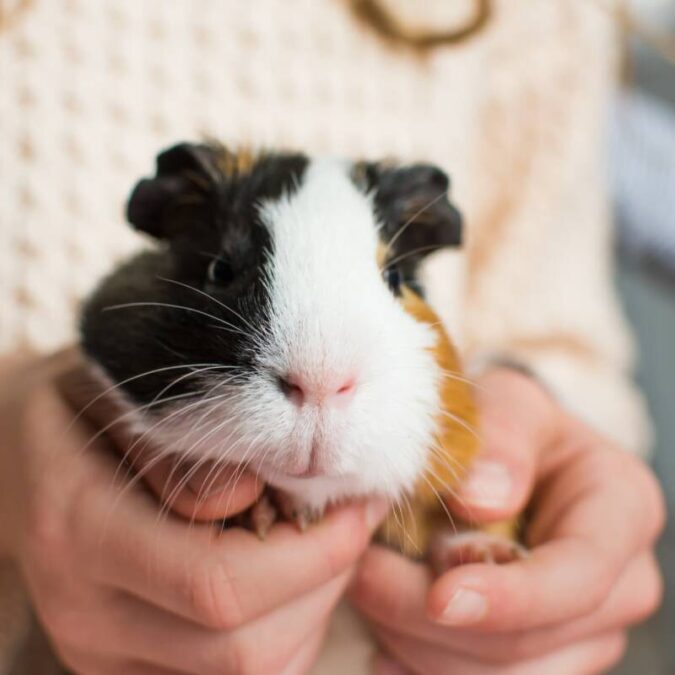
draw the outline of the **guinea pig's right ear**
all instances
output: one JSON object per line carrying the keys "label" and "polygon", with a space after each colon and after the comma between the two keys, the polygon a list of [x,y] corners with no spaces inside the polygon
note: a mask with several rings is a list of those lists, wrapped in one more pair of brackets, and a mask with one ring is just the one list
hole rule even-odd
{"label": "guinea pig's right ear", "polygon": [[126,217],[135,229],[145,232],[159,239],[171,239],[180,227],[180,220],[174,216],[180,211],[180,207],[187,207],[204,202],[219,177],[217,166],[217,148],[202,144],[181,143],[161,152],[156,158],[156,176],[138,181],[127,202]]}
{"label": "guinea pig's right ear", "polygon": [[458,247],[462,240],[462,216],[449,198],[450,181],[447,175],[438,167],[428,164],[401,166],[380,163],[370,164],[366,163],[356,167],[355,179],[362,188],[373,194],[375,204],[383,225],[381,232],[388,243],[388,248],[393,256],[405,261],[406,265],[412,268],[428,254],[445,247]]}

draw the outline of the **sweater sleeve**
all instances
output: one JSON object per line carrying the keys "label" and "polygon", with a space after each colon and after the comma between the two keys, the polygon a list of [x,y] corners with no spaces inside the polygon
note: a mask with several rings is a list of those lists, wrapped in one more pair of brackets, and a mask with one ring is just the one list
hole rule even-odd
{"label": "sweater sleeve", "polygon": [[[521,364],[535,374],[568,409],[633,452],[644,452],[649,445],[650,429],[642,396],[631,381],[634,349],[614,288],[612,227],[604,165],[606,116],[613,92],[617,63],[613,19],[595,3],[532,3],[511,16],[512,26],[505,17],[486,49],[486,86],[474,156],[475,186],[465,192],[468,242],[461,327],[468,366],[474,372],[495,361]],[[529,49],[509,50],[505,46],[517,29]],[[523,20],[522,12],[539,13],[538,20]]]}

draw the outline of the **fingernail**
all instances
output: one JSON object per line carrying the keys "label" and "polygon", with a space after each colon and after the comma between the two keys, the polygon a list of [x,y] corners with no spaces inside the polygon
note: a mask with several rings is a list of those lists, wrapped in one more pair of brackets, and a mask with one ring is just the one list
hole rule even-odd
{"label": "fingernail", "polygon": [[480,620],[487,613],[487,601],[484,595],[474,590],[463,588],[459,588],[455,592],[439,618],[439,622],[447,625],[458,626],[472,624]]}
{"label": "fingernail", "polygon": [[507,506],[512,493],[513,483],[510,472],[506,466],[501,463],[482,460],[476,460],[472,467],[468,477],[461,487],[461,496],[473,505],[490,508]]}
{"label": "fingernail", "polygon": [[192,473],[187,483],[187,488],[202,500],[220,492],[234,484],[235,476],[240,469],[236,467],[221,467],[217,469],[211,464],[207,464],[195,470],[188,467],[184,470],[186,475]]}
{"label": "fingernail", "polygon": [[374,675],[410,675],[410,672],[398,663],[397,662],[386,657],[379,656],[375,663],[373,671]]}
{"label": "fingernail", "polygon": [[367,502],[365,508],[365,520],[367,525],[370,530],[374,530],[382,521],[390,509],[390,505],[388,501],[381,499],[374,499]]}

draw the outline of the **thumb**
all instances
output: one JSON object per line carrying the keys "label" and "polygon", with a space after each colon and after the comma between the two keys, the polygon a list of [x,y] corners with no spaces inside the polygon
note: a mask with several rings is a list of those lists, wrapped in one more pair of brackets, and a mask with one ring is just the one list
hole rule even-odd
{"label": "thumb", "polygon": [[481,445],[467,475],[448,502],[452,511],[469,522],[491,522],[512,517],[523,510],[532,492],[539,456],[543,447],[550,443],[558,424],[558,409],[552,397],[533,379],[513,369],[498,367],[487,372],[478,380],[477,399]]}

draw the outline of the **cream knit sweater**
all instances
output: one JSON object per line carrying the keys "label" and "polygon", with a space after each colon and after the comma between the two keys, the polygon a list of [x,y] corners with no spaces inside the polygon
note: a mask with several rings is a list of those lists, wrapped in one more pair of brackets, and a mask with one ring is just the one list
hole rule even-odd
{"label": "cream knit sweater", "polygon": [[[649,438],[642,402],[630,382],[631,345],[611,284],[611,228],[602,160],[604,117],[614,84],[616,54],[613,21],[600,2],[589,0],[495,0],[495,17],[480,34],[460,45],[439,48],[426,55],[394,48],[354,19],[345,0],[5,0],[0,6],[0,353],[27,346],[48,350],[74,339],[78,302],[113,262],[143,244],[122,221],[122,206],[132,182],[151,171],[156,151],[178,140],[210,135],[229,143],[291,147],[315,153],[425,160],[437,163],[453,177],[453,196],[466,215],[469,242],[462,264],[441,253],[428,267],[431,296],[475,368],[497,355],[527,363],[569,408],[634,451],[643,450]],[[410,22],[446,26],[464,23],[474,4],[468,0],[382,0],[391,11]]]}

